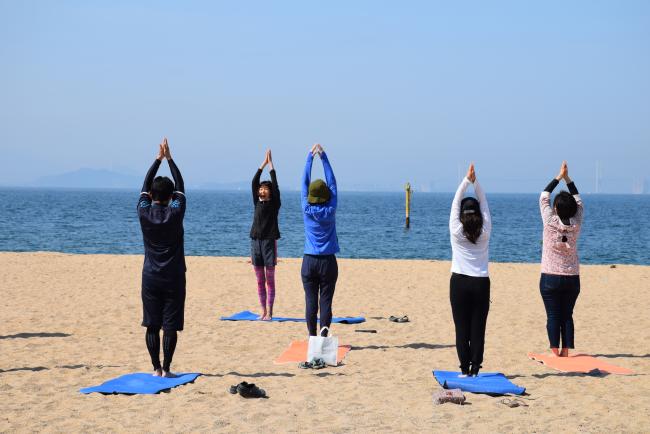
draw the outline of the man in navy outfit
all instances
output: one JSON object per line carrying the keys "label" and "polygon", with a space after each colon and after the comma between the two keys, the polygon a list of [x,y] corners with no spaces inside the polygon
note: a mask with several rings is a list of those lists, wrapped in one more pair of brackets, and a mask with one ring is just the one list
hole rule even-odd
{"label": "man in navy outfit", "polygon": [[[179,171],[171,156],[167,140],[165,137],[160,145],[158,156],[147,173],[138,201],[137,210],[142,231],[145,251],[142,275],[142,287],[143,317],[142,326],[146,327],[146,343],[156,376],[173,377],[170,368],[177,341],[177,332],[183,330],[184,322],[184,308],[186,292],[183,221],[186,205],[183,180]],[[166,158],[174,181],[156,174],[163,158]],[[163,328],[163,364],[160,363],[160,328]]]}

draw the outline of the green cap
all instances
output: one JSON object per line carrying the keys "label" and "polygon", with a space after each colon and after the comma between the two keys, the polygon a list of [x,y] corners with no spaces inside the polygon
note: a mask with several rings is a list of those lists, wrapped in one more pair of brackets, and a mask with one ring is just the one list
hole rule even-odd
{"label": "green cap", "polygon": [[322,179],[318,179],[310,183],[309,187],[308,202],[311,204],[321,204],[329,201],[330,197],[330,191],[326,183]]}

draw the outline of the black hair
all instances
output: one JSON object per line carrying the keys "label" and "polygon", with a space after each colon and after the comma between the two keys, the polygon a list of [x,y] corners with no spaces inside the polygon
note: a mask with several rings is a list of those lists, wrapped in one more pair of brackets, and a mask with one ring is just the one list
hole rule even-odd
{"label": "black hair", "polygon": [[553,202],[553,206],[561,220],[566,221],[573,217],[577,211],[577,204],[575,199],[568,191],[562,191],[556,195]]}
{"label": "black hair", "polygon": [[466,197],[461,202],[461,209],[460,220],[463,226],[463,232],[465,236],[471,243],[475,244],[482,232],[483,220],[479,203],[474,197]]}
{"label": "black hair", "polygon": [[272,184],[272,182],[267,180],[260,182],[260,187],[264,186],[268,188],[270,192],[271,195],[273,191]]}
{"label": "black hair", "polygon": [[159,176],[154,179],[151,190],[152,200],[162,202],[167,202],[173,194],[174,184],[172,180],[167,177]]}

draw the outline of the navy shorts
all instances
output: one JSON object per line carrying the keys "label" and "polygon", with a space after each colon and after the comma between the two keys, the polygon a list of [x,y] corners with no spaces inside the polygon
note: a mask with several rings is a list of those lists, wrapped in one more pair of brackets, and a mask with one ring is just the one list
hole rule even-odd
{"label": "navy shorts", "polygon": [[251,261],[254,266],[273,266],[277,265],[277,240],[269,239],[251,239]]}
{"label": "navy shorts", "polygon": [[184,274],[170,279],[152,275],[143,274],[142,279],[142,289],[143,317],[142,326],[147,327],[162,327],[163,330],[170,331],[181,331],[184,327],[184,308],[186,293],[186,282]]}

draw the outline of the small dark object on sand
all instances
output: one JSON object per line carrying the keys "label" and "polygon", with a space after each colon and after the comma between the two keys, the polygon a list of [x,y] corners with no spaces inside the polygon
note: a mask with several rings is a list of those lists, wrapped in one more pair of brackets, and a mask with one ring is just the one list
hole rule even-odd
{"label": "small dark object on sand", "polygon": [[466,399],[464,395],[460,389],[441,389],[433,393],[433,402],[436,404],[441,404],[449,402],[461,405],[465,403]]}

